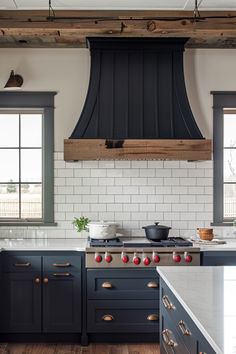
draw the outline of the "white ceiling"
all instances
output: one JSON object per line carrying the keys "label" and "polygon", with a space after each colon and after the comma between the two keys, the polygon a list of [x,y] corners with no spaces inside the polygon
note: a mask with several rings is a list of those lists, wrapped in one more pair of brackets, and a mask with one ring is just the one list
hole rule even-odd
{"label": "white ceiling", "polygon": [[[123,10],[147,9],[164,10],[193,10],[194,6],[194,0],[123,0],[52,0],[52,6],[54,9],[69,10],[95,9],[100,10],[106,9]],[[0,9],[9,10],[13,10],[48,9],[48,0],[0,0]],[[200,5],[199,10],[236,10],[236,0],[199,0]]]}

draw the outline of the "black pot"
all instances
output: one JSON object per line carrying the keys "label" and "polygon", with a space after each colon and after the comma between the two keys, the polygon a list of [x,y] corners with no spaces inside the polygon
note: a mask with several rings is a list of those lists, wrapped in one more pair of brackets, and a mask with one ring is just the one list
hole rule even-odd
{"label": "black pot", "polygon": [[142,227],[145,231],[147,239],[154,241],[165,240],[168,238],[169,230],[172,228],[163,225],[159,225],[159,222],[157,222],[153,225],[151,225]]}

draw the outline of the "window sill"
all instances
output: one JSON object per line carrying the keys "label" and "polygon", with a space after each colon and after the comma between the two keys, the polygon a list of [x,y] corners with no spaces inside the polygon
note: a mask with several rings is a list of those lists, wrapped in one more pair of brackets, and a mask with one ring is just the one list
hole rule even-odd
{"label": "window sill", "polygon": [[222,227],[229,226],[233,226],[233,221],[229,221],[231,222],[223,222],[217,223],[218,222],[213,222],[209,225],[214,226],[224,226]]}
{"label": "window sill", "polygon": [[51,222],[46,223],[48,222],[0,222],[0,227],[3,226],[19,227],[20,226],[39,226],[48,227],[57,226],[57,223],[53,222],[49,223]]}

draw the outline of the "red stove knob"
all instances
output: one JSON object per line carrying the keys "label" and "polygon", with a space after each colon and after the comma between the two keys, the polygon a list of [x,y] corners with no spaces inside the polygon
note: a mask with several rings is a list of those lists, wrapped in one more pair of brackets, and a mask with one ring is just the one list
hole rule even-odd
{"label": "red stove knob", "polygon": [[106,253],[105,256],[105,260],[107,263],[111,263],[112,260],[112,256],[111,255]]}
{"label": "red stove knob", "polygon": [[186,252],[184,255],[185,262],[190,263],[192,262],[192,256]]}
{"label": "red stove knob", "polygon": [[143,264],[146,266],[150,265],[151,261],[149,257],[145,257],[143,260]]}
{"label": "red stove knob", "polygon": [[122,253],[122,255],[121,259],[123,263],[128,263],[129,262],[129,258],[128,255]]}
{"label": "red stove knob", "polygon": [[160,261],[160,256],[154,253],[153,254],[152,258],[154,263],[159,263]]}
{"label": "red stove knob", "polygon": [[177,255],[174,251],[173,256],[173,261],[177,263],[181,262],[181,257],[178,253]]}
{"label": "red stove knob", "polygon": [[133,257],[133,262],[135,265],[139,265],[141,261],[140,257],[136,256]]}
{"label": "red stove knob", "polygon": [[98,264],[99,263],[102,261],[102,256],[99,254],[95,254],[95,260]]}

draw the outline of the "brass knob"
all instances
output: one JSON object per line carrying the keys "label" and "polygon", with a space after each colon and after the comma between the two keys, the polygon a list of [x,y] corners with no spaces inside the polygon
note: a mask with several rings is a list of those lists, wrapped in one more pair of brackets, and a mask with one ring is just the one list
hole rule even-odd
{"label": "brass knob", "polygon": [[45,277],[43,280],[44,284],[47,284],[49,281],[49,279]]}
{"label": "brass knob", "polygon": [[103,321],[113,321],[114,319],[114,317],[112,315],[108,314],[106,316],[105,314],[102,318]]}
{"label": "brass knob", "polygon": [[35,278],[35,283],[38,284],[40,283],[40,278]]}
{"label": "brass knob", "polygon": [[156,282],[152,281],[148,283],[147,286],[149,288],[158,288],[159,286],[160,285]]}
{"label": "brass knob", "polygon": [[148,314],[147,320],[150,321],[157,321],[158,319],[158,315],[156,314],[150,314],[149,316]]}
{"label": "brass knob", "polygon": [[102,284],[102,288],[109,289],[113,288],[113,285],[109,282],[105,282]]}

